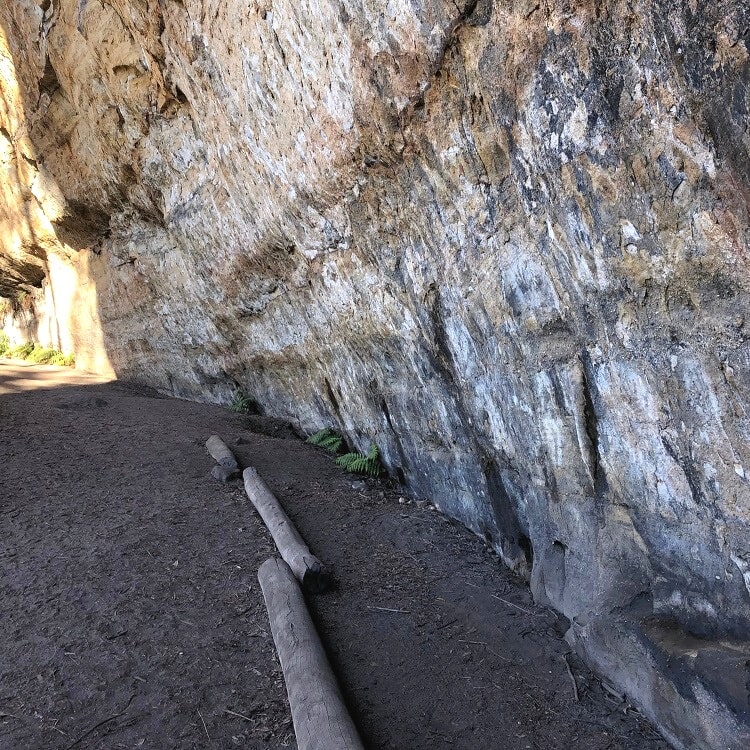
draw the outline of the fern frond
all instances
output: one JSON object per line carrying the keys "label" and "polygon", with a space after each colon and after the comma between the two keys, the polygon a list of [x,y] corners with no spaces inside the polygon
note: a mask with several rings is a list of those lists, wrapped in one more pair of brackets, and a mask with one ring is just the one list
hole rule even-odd
{"label": "fern frond", "polygon": [[252,409],[254,404],[253,400],[241,391],[236,391],[233,396],[229,408],[233,411],[239,413],[249,413]]}
{"label": "fern frond", "polygon": [[366,455],[358,452],[345,454],[336,459],[336,464],[348,471],[354,473],[359,473],[374,477],[380,476],[383,470],[379,460],[379,451],[376,445],[373,444]]}
{"label": "fern frond", "polygon": [[324,448],[334,453],[338,453],[343,443],[343,437],[336,435],[332,435],[322,442],[321,445]]}
{"label": "fern frond", "polygon": [[349,469],[351,463],[358,454],[354,453],[348,453],[350,454],[345,454],[339,457],[334,462],[339,466],[347,470]]}
{"label": "fern frond", "polygon": [[329,428],[324,428],[307,438],[306,442],[318,446],[322,447],[331,452],[336,453],[340,450],[343,443],[343,438],[337,433]]}
{"label": "fern frond", "polygon": [[306,438],[306,442],[315,445],[319,446],[325,440],[335,433],[329,428],[324,428]]}

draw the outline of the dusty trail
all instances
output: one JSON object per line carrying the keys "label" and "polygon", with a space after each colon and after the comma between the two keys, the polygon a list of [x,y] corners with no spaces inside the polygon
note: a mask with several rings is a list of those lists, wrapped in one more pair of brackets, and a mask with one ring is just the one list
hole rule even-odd
{"label": "dusty trail", "polygon": [[208,475],[213,462],[202,445],[211,432],[222,433],[244,464],[252,462],[283,503],[312,548],[334,571],[339,589],[311,601],[311,608],[367,747],[396,750],[577,749],[664,750],[667,746],[626,702],[617,700],[581,665],[560,637],[566,626],[554,613],[534,605],[527,591],[473,535],[427,509],[398,504],[398,492],[382,484],[361,481],[340,472],[328,455],[301,442],[284,426],[266,418],[239,416],[220,408],[157,397],[151,392],[61,369],[0,361],[0,704],[0,749],[67,750],[74,748],[279,748],[296,746],[255,571],[272,550],[269,537],[244,497],[240,484],[221,485]]}

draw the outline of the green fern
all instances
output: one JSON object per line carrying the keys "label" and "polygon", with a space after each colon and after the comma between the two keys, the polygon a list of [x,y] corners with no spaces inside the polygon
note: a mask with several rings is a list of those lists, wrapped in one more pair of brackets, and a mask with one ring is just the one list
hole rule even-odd
{"label": "green fern", "polygon": [[333,453],[338,453],[343,443],[343,438],[334,431],[329,428],[324,428],[309,437],[305,442],[322,447]]}
{"label": "green fern", "polygon": [[336,464],[348,471],[354,473],[359,473],[374,477],[381,475],[383,471],[379,458],[379,452],[377,445],[373,444],[367,454],[357,453],[348,453],[336,459]]}
{"label": "green fern", "polygon": [[230,410],[240,413],[248,413],[252,411],[254,406],[254,401],[243,392],[238,390],[234,394],[229,406]]}

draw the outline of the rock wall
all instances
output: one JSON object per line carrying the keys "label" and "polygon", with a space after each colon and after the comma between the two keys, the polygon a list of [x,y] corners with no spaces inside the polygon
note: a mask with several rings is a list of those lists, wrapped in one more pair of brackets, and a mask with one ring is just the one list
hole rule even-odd
{"label": "rock wall", "polygon": [[390,470],[416,495],[424,496],[486,538],[507,564],[529,578],[534,594],[571,619],[570,641],[658,724],[677,748],[750,747],[747,661],[750,657],[750,343],[750,11],[745,0],[714,4],[692,0],[458,0],[243,0],[11,0],[0,8],[0,161],[7,177],[0,204],[1,295],[31,292],[38,311],[70,334],[82,361],[190,398],[224,400],[239,386],[271,413],[296,420],[305,431],[333,425],[361,448],[376,441]]}

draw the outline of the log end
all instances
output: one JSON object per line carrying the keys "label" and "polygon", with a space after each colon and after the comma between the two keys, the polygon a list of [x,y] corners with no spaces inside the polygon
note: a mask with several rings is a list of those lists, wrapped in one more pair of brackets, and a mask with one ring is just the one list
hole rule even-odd
{"label": "log end", "polygon": [[301,583],[303,590],[307,593],[318,594],[324,592],[333,587],[333,579],[331,574],[317,561],[311,565],[306,570]]}
{"label": "log end", "polygon": [[234,466],[234,467],[218,464],[212,468],[211,475],[215,478],[225,483],[229,482],[230,480],[238,477],[240,473],[238,467]]}

